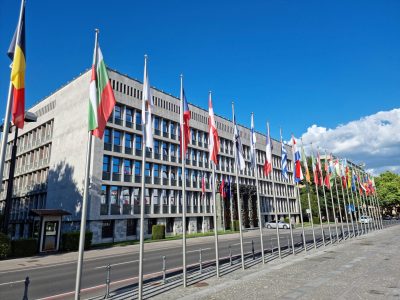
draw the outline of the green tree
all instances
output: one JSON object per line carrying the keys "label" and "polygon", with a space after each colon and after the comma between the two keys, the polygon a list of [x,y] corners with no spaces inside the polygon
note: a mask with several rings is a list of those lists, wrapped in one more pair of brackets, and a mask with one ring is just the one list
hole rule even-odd
{"label": "green tree", "polygon": [[376,187],[379,200],[383,207],[387,208],[391,208],[400,205],[400,175],[398,175],[389,171],[385,171],[387,172],[382,173],[377,177],[375,179]]}

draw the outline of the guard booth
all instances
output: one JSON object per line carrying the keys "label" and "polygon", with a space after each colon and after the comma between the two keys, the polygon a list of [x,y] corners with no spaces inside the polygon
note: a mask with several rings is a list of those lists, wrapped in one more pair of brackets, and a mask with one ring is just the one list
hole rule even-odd
{"label": "guard booth", "polygon": [[61,224],[63,216],[72,214],[62,209],[32,209],[29,214],[34,217],[34,226],[35,233],[38,237],[38,242],[39,252],[54,252],[59,250],[60,241],[61,235]]}

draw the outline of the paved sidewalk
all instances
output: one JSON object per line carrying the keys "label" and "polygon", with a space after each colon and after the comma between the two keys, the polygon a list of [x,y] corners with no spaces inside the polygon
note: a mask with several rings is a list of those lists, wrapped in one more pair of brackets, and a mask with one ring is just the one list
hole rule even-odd
{"label": "paved sidewalk", "polygon": [[334,245],[320,248],[316,251],[290,256],[282,260],[275,260],[263,266],[257,265],[244,271],[239,270],[226,275],[219,279],[211,278],[185,289],[181,287],[160,295],[154,299],[279,299],[400,299],[400,275],[399,271],[400,261],[400,243],[399,226],[394,226],[379,231],[375,231],[363,236]]}

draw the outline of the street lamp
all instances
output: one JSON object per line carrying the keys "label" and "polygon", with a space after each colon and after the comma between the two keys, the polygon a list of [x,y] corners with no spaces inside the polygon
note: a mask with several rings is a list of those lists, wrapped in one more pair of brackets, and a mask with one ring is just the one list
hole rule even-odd
{"label": "street lamp", "polygon": [[[14,138],[12,148],[10,164],[8,182],[6,194],[5,207],[3,217],[3,233],[7,235],[8,233],[9,220],[10,216],[10,212],[12,204],[13,182],[14,177],[17,149],[18,127],[12,126],[15,128],[14,133]],[[27,111],[25,114],[24,121],[29,123],[30,122],[37,122],[37,117],[34,113]],[[10,125],[10,134],[12,127]]]}

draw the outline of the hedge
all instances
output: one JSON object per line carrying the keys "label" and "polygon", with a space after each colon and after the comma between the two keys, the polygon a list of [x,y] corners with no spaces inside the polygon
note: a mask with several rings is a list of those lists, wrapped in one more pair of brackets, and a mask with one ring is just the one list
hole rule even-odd
{"label": "hedge", "polygon": [[37,239],[33,238],[25,238],[27,239],[23,239],[13,240],[11,242],[11,252],[13,257],[26,257],[35,255],[37,252]]}
{"label": "hedge", "polygon": [[165,225],[153,225],[152,228],[152,240],[166,239],[165,238]]}
{"label": "hedge", "polygon": [[6,235],[2,233],[0,233],[0,259],[3,259],[10,255],[11,251],[11,243],[10,238]]}
{"label": "hedge", "polygon": [[[72,232],[67,232],[62,234],[61,245],[61,249],[64,251],[75,251],[79,249],[79,244],[80,232],[78,231],[74,231]],[[85,250],[86,250],[90,249],[92,241],[93,233],[89,231],[87,231],[85,235]]]}
{"label": "hedge", "polygon": [[239,231],[240,230],[239,225],[239,220],[234,220],[233,223],[233,227],[234,231]]}
{"label": "hedge", "polygon": [[320,224],[320,218],[315,216],[313,216],[313,223],[316,224]]}

